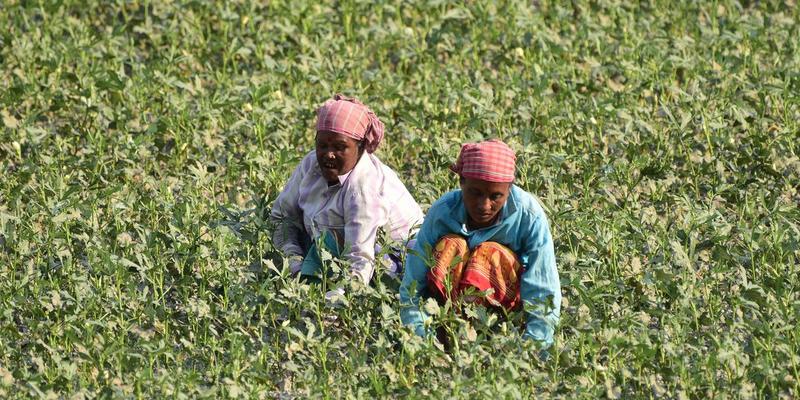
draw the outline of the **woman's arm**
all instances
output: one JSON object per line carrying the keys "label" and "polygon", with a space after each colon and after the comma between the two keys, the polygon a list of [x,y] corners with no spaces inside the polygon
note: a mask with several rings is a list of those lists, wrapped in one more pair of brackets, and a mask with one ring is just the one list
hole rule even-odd
{"label": "woman's arm", "polygon": [[400,314],[403,324],[411,327],[418,336],[425,337],[429,332],[425,331],[424,323],[429,317],[420,307],[420,299],[427,286],[427,274],[429,268],[425,261],[431,254],[431,250],[439,236],[437,232],[435,221],[436,208],[432,206],[416,237],[416,243],[412,251],[407,254],[403,277],[399,291],[401,309]]}
{"label": "woman's arm", "polygon": [[365,283],[369,282],[375,270],[374,261],[375,244],[378,228],[387,222],[387,211],[382,202],[382,198],[376,193],[368,188],[362,187],[352,193],[348,193],[344,201],[344,244],[343,255],[350,263],[350,269],[351,273]]}
{"label": "woman's arm", "polygon": [[520,288],[521,296],[527,317],[527,323],[524,337],[533,339],[541,342],[545,348],[552,344],[554,329],[558,323],[560,314],[561,297],[560,282],[555,260],[554,248],[548,221],[543,213],[532,219],[531,223],[528,227],[530,236],[522,258],[524,270]]}
{"label": "woman's arm", "polygon": [[295,256],[303,257],[303,253],[301,237],[305,229],[303,223],[303,216],[302,211],[299,206],[299,191],[304,174],[304,159],[294,170],[289,180],[282,191],[274,202],[271,210],[270,219],[274,226],[272,238],[274,246],[278,248],[283,254],[287,258]]}

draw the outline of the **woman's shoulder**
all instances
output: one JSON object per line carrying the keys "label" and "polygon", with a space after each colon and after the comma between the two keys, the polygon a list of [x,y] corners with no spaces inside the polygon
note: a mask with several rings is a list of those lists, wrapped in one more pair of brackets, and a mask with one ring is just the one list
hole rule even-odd
{"label": "woman's shoulder", "polygon": [[536,196],[516,185],[512,185],[512,195],[515,202],[516,209],[529,217],[534,219],[545,216],[545,212],[540,202]]}
{"label": "woman's shoulder", "polygon": [[371,164],[375,170],[376,173],[385,181],[393,183],[402,183],[396,171],[392,168],[381,161],[378,157],[373,154],[366,154],[365,157],[368,157]]}
{"label": "woman's shoulder", "polygon": [[460,189],[456,189],[446,193],[438,198],[431,206],[428,212],[428,215],[443,214],[448,213],[457,207],[462,200],[461,191]]}
{"label": "woman's shoulder", "polygon": [[391,167],[383,163],[376,157],[372,156],[375,160],[375,164],[380,170],[380,179],[384,186],[384,190],[395,195],[403,193],[411,196],[405,183],[407,176],[403,176]]}
{"label": "woman's shoulder", "polygon": [[317,165],[316,151],[312,149],[307,153],[303,157],[301,161],[298,166],[300,168],[305,171],[309,170]]}
{"label": "woman's shoulder", "polygon": [[552,240],[549,232],[549,221],[545,211],[539,199],[533,194],[521,188],[514,186],[513,193],[520,226],[531,230],[525,233],[523,241],[534,247],[538,248],[548,241]]}
{"label": "woman's shoulder", "polygon": [[317,166],[317,161],[315,151],[312,150],[304,155],[295,166],[292,173],[292,179],[296,184],[307,179],[315,179],[320,175],[318,168],[315,175],[314,170]]}
{"label": "woman's shoulder", "polygon": [[317,166],[317,161],[315,151],[311,150],[303,156],[294,168],[295,174],[299,173],[302,178],[310,171]]}
{"label": "woman's shoulder", "polygon": [[383,172],[380,161],[371,154],[364,153],[356,163],[348,178],[349,182],[355,182],[362,183],[372,181],[377,178],[383,179]]}
{"label": "woman's shoulder", "polygon": [[380,192],[388,186],[394,189],[401,187],[405,190],[405,185],[397,172],[392,168],[385,164],[376,155],[367,153],[363,155],[355,167],[351,176],[350,181],[355,185],[359,187],[363,187],[372,191]]}

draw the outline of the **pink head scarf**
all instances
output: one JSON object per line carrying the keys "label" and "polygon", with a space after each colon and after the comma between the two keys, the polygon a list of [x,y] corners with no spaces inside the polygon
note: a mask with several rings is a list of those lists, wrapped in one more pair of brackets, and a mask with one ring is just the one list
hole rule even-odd
{"label": "pink head scarf", "polygon": [[317,111],[317,131],[329,131],[341,134],[363,142],[367,153],[372,153],[376,150],[384,135],[384,125],[368,107],[356,99],[346,97],[337,93],[333,98],[325,102]]}
{"label": "pink head scarf", "polygon": [[514,151],[501,141],[496,139],[486,141],[464,144],[461,149],[456,163],[449,168],[463,177],[482,180],[492,182],[513,182],[514,178],[516,157]]}

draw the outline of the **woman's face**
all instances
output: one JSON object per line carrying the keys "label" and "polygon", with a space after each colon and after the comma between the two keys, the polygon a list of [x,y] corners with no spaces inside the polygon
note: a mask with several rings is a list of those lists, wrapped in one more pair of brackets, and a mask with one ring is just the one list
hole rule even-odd
{"label": "woman's face", "polygon": [[349,172],[354,168],[360,157],[363,151],[359,141],[338,133],[326,131],[318,131],[316,137],[316,152],[317,160],[323,176],[329,184],[335,184],[339,183],[338,176],[343,175]]}
{"label": "woman's face", "polygon": [[496,220],[508,197],[511,183],[501,183],[469,178],[461,178],[462,197],[467,211],[468,221],[468,226],[473,229],[477,229],[491,226]]}

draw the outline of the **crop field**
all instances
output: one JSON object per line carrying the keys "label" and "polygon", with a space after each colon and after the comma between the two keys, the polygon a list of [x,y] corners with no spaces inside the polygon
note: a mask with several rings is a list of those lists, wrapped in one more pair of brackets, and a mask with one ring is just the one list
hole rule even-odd
{"label": "crop field", "polygon": [[[4,0],[0,12],[0,398],[466,398],[704,398],[787,399],[800,397],[800,10],[795,0],[777,1],[389,1],[32,1]],[[398,280],[379,271],[371,286],[357,286],[340,277],[312,286],[293,278],[270,242],[269,208],[303,154],[313,148],[315,108],[338,91],[362,99],[385,122],[388,135],[376,155],[395,170],[424,209],[459,182],[447,169],[463,142],[499,136],[518,152],[518,185],[537,195],[546,208],[552,228],[564,299],[561,321],[547,359],[520,337],[520,315],[498,316],[472,307],[467,321],[428,304],[435,325],[448,328],[458,340],[448,351],[434,340],[417,338],[399,322]],[[344,306],[326,304],[324,293],[334,285],[347,288]],[[327,262],[334,273],[344,265]]]}

